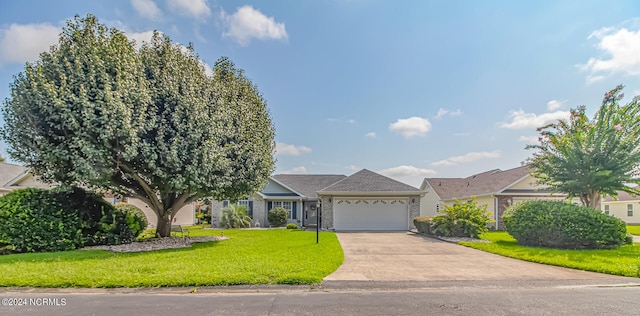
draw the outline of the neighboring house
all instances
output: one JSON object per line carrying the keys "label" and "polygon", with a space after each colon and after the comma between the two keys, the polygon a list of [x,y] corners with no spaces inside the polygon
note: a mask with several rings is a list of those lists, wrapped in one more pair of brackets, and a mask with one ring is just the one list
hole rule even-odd
{"label": "neighboring house", "polygon": [[0,196],[7,194],[14,190],[26,188],[36,188],[49,189],[55,186],[41,181],[36,177],[30,173],[28,168],[21,166],[2,162],[0,165]]}
{"label": "neighboring house", "polygon": [[617,217],[628,224],[640,224],[640,197],[634,196],[620,190],[616,199],[609,197],[606,198],[601,201],[601,209],[605,214]]}
{"label": "neighboring house", "polygon": [[[267,213],[271,208],[282,207],[289,211],[288,222],[307,227],[316,226],[318,210],[320,210],[321,229],[350,230],[408,230],[413,228],[412,218],[419,215],[421,190],[365,169],[350,176],[338,175],[276,175],[269,177],[267,186],[247,199],[238,201],[238,204],[247,206],[254,226],[269,227]],[[229,204],[228,200],[214,203],[214,219],[217,225],[220,217],[221,208]]]}
{"label": "neighboring house", "polygon": [[551,194],[550,190],[537,184],[535,178],[530,175],[529,167],[523,166],[503,171],[499,169],[484,172],[465,178],[425,178],[420,188],[427,192],[422,199],[420,213],[424,216],[437,216],[444,207],[455,203],[454,199],[461,201],[467,200],[475,196],[480,206],[486,204],[491,217],[495,220],[494,227],[500,229],[504,228],[502,217],[505,210],[516,203],[528,200],[566,200],[566,194]]}
{"label": "neighboring house", "polygon": [[[40,180],[30,172],[29,168],[17,165],[6,163],[0,163],[0,196],[7,194],[16,189],[29,188],[33,188],[50,189],[56,186],[45,183]],[[193,225],[195,222],[195,203],[192,203],[182,208],[176,215],[174,219],[174,224],[187,225]],[[144,212],[147,217],[150,228],[155,228],[157,221],[157,217],[153,211],[144,203],[138,199],[130,198],[125,198],[125,201],[138,207]],[[105,199],[112,203],[120,202],[120,200],[112,195],[105,195]]]}

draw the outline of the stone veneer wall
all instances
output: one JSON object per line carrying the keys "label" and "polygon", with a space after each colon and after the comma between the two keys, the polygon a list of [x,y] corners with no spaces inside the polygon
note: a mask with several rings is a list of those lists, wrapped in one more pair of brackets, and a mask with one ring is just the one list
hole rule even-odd
{"label": "stone veneer wall", "polygon": [[251,198],[253,202],[253,210],[252,223],[252,227],[256,227],[258,223],[260,227],[268,227],[266,212],[265,208],[266,208],[264,199],[260,196],[258,194],[254,194]]}
{"label": "stone veneer wall", "polygon": [[503,221],[503,215],[506,209],[513,204],[513,198],[510,196],[495,196],[497,197],[498,209],[498,224],[497,229],[500,230],[504,230],[505,227]]}
{"label": "stone veneer wall", "polygon": [[411,196],[413,197],[409,197],[408,204],[409,202],[409,229],[415,229],[415,227],[413,223],[413,219],[416,217],[420,216],[420,203],[421,197],[419,196]]}
{"label": "stone veneer wall", "polygon": [[322,208],[321,213],[321,228],[324,230],[333,229],[333,196],[321,196],[322,201],[321,208]]}

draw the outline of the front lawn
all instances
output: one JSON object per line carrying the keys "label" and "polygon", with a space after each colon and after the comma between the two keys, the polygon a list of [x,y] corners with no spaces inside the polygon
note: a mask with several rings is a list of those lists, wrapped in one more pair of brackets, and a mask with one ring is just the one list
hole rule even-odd
{"label": "front lawn", "polygon": [[[81,250],[64,252],[19,254],[0,256],[0,287],[151,287],[174,286],[200,286],[246,284],[319,284],[324,277],[336,270],[343,263],[343,252],[335,234],[331,232],[321,232],[320,243],[316,244],[316,233],[294,230],[275,229],[271,230],[224,230],[224,235],[231,238],[227,240],[194,244],[191,248],[132,253],[114,253],[102,250]],[[221,230],[204,230],[192,226],[190,236],[221,235]]]}
{"label": "front lawn", "polygon": [[518,245],[515,239],[505,232],[488,232],[479,236],[492,242],[490,243],[461,242],[462,245],[473,248],[513,258],[534,262],[571,268],[623,276],[636,277],[640,277],[640,243],[636,243],[632,245],[624,245],[618,249],[608,250],[568,250],[528,247]]}
{"label": "front lawn", "polygon": [[628,225],[627,227],[627,231],[629,234],[636,235],[640,235],[640,225],[632,225],[634,226]]}

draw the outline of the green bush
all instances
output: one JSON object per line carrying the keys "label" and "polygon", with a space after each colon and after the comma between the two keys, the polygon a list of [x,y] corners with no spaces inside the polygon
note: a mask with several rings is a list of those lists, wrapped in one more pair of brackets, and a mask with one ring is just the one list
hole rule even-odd
{"label": "green bush", "polygon": [[455,204],[452,206],[445,206],[444,210],[442,211],[443,215],[436,216],[433,220],[433,224],[431,228],[432,233],[439,236],[452,237],[468,237],[477,238],[479,234],[488,231],[487,226],[494,221],[488,216],[487,205],[479,206],[476,200],[473,196],[471,200],[464,202],[454,200]]}
{"label": "green bush", "polygon": [[117,203],[115,206],[117,210],[127,213],[127,220],[129,228],[133,231],[133,233],[137,236],[148,227],[148,220],[146,216],[142,210],[136,206],[131,204],[125,203]]}
{"label": "green bush", "polygon": [[290,223],[286,225],[286,229],[294,230],[299,228],[298,227],[295,223],[294,223]]}
{"label": "green bush", "polygon": [[414,225],[419,233],[428,234],[432,234],[431,229],[432,224],[433,226],[433,217],[429,216],[418,216],[413,219],[413,221]]}
{"label": "green bush", "polygon": [[0,253],[21,252],[41,252],[69,250],[94,245],[114,245],[132,242],[145,227],[141,225],[145,222],[134,213],[118,210],[96,193],[91,193],[79,188],[69,187],[59,187],[51,190],[29,189],[17,190],[0,198]]}
{"label": "green bush", "polygon": [[82,230],[83,224],[76,211],[66,207],[57,200],[52,198],[50,191],[28,188],[14,191],[0,198],[0,245],[3,253],[14,252],[41,252],[71,250],[83,247]]}
{"label": "green bush", "polygon": [[567,249],[606,249],[617,248],[626,242],[626,227],[624,222],[615,217],[606,215],[600,211],[591,208],[554,201],[526,201],[514,205],[507,210],[503,217],[506,231],[514,237],[520,245]]}
{"label": "green bush", "polygon": [[247,214],[247,208],[243,205],[238,205],[232,204],[222,209],[221,214],[220,223],[222,227],[227,228],[247,228],[251,226],[251,218]]}
{"label": "green bush", "polygon": [[289,216],[289,214],[287,210],[281,207],[277,207],[268,211],[268,213],[267,218],[271,226],[277,227],[282,226],[286,223]]}

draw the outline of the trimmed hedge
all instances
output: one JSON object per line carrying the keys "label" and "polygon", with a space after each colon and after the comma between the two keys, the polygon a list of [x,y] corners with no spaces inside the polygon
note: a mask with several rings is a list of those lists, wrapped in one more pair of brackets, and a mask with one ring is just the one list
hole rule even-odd
{"label": "trimmed hedge", "polygon": [[282,226],[286,223],[289,216],[289,214],[287,210],[281,207],[277,207],[268,211],[267,218],[268,220],[270,225],[276,227]]}
{"label": "trimmed hedge", "polygon": [[413,219],[413,221],[414,225],[419,233],[428,234],[428,235],[432,234],[431,229],[432,224],[433,226],[433,217],[429,216],[418,216]]}
{"label": "trimmed hedge", "polygon": [[14,191],[0,198],[0,253],[25,252],[44,252],[70,250],[92,245],[114,245],[133,242],[144,228],[140,229],[140,221],[137,216],[117,209],[98,195],[79,188],[69,187],[60,187],[50,190],[29,188]]}
{"label": "trimmed hedge", "polygon": [[626,226],[623,221],[615,217],[606,215],[600,211],[587,207],[574,205],[563,202],[551,201],[526,201],[514,205],[505,211],[503,218],[506,230],[510,234],[522,245],[529,246],[568,249],[608,249],[617,248],[626,242]]}
{"label": "trimmed hedge", "polygon": [[129,228],[131,228],[135,235],[137,236],[148,227],[148,220],[145,214],[141,209],[134,205],[120,202],[115,205],[116,209],[120,211],[125,213],[127,217],[127,221]]}
{"label": "trimmed hedge", "polygon": [[2,253],[21,252],[39,252],[73,250],[83,246],[82,230],[83,224],[76,211],[65,207],[58,199],[53,199],[49,191],[38,189],[28,188],[14,191],[0,198],[0,245],[3,249]]}

